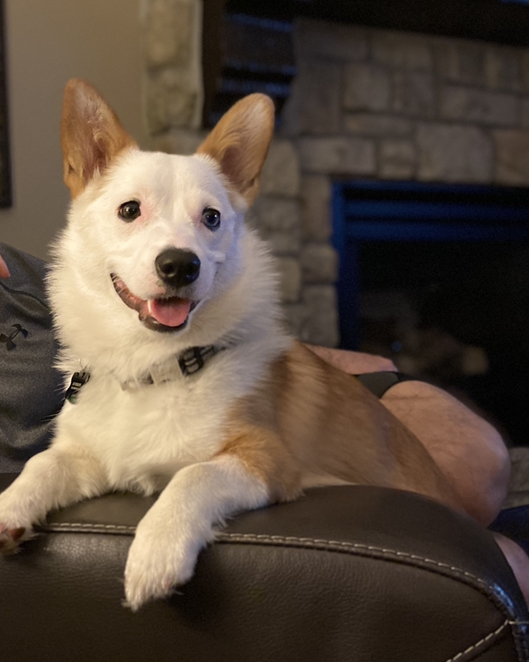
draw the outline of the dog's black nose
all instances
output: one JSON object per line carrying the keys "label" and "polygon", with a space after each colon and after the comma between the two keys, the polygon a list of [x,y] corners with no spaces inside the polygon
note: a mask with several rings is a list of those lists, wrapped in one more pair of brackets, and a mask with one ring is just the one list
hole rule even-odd
{"label": "dog's black nose", "polygon": [[200,270],[200,260],[196,254],[191,251],[181,249],[171,248],[161,253],[155,260],[156,271],[158,275],[164,283],[173,287],[182,287],[190,284],[198,278]]}

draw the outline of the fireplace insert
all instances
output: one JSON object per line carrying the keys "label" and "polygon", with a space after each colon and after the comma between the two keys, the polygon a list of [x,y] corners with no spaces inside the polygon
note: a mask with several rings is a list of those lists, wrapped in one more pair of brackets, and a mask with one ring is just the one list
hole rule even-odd
{"label": "fireplace insert", "polygon": [[335,182],[333,200],[334,243],[340,257],[338,291],[341,347],[381,354],[392,358],[400,370],[442,386],[487,415],[513,444],[527,444],[529,436],[529,191],[525,188],[359,180]]}

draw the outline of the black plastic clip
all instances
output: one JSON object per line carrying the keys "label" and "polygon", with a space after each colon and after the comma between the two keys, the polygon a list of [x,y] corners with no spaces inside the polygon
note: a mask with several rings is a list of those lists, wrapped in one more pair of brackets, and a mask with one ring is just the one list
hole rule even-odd
{"label": "black plastic clip", "polygon": [[75,372],[72,378],[70,385],[65,394],[65,399],[72,404],[76,404],[79,390],[88,382],[90,378],[90,374],[87,372],[81,371],[83,372]]}

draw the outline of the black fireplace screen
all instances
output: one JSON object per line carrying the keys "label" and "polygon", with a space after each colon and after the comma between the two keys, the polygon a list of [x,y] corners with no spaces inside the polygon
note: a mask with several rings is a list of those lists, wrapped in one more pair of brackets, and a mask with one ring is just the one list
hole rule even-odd
{"label": "black fireplace screen", "polygon": [[529,190],[516,188],[377,181],[335,182],[333,199],[334,241],[340,257],[338,292],[341,340],[341,347],[380,354],[392,358],[400,370],[445,387],[487,414],[514,444],[528,444],[529,434]]}

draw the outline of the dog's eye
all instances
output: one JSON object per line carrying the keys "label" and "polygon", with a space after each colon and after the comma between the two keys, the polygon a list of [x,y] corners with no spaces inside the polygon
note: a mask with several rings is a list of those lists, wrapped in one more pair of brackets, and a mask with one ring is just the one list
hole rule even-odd
{"label": "dog's eye", "polygon": [[137,218],[141,215],[141,211],[140,202],[132,200],[122,204],[118,210],[118,214],[119,218],[127,222],[131,222]]}
{"label": "dog's eye", "polygon": [[220,212],[212,208],[204,208],[202,215],[202,221],[207,228],[213,231],[219,229],[221,221],[221,216]]}

